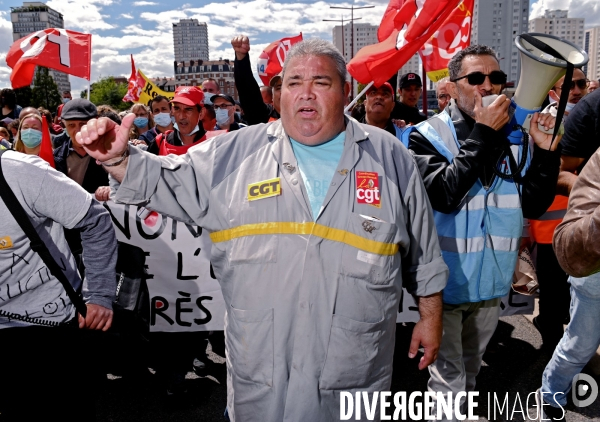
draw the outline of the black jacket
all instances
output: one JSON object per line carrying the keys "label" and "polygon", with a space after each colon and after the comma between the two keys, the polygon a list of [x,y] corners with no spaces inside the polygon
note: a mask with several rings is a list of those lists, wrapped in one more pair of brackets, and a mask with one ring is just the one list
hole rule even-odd
{"label": "black jacket", "polygon": [[391,119],[395,119],[404,120],[407,124],[411,124],[415,125],[423,121],[427,120],[427,117],[423,114],[415,107],[408,106],[401,102],[396,101],[390,117]]}
{"label": "black jacket", "polygon": [[[397,136],[396,133],[395,126],[391,119],[391,118],[387,121],[385,129],[384,130],[391,134],[395,137]],[[360,123],[369,124],[366,120],[366,115],[359,120]]]}
{"label": "black jacket", "polygon": [[[109,181],[108,174],[101,165],[96,164],[95,160],[91,158],[85,174],[82,186],[89,193],[94,194],[97,188],[101,186],[109,186]],[[54,150],[54,157],[56,168],[55,169],[68,176],[67,158],[72,148],[72,142],[70,139]]]}
{"label": "black jacket", "polygon": [[[484,186],[490,186],[495,177],[493,170],[501,156],[505,156],[510,145],[501,131],[496,131],[485,125],[473,122],[474,120],[460,112],[453,100],[448,110],[453,120],[461,150],[451,164],[418,132],[411,133],[409,148],[413,153],[432,206],[437,211],[447,213],[453,212],[458,206],[479,177]],[[554,199],[560,163],[560,152],[543,150],[535,145],[530,167],[522,181],[522,210],[525,218],[539,218],[548,208]]]}
{"label": "black jacket", "polygon": [[[103,186],[108,186],[109,182],[108,173],[103,169],[102,165],[96,164],[96,160],[91,157],[84,178],[82,187],[93,196],[98,187]],[[67,157],[72,149],[72,142],[69,137],[68,141],[64,142],[53,151],[56,169],[68,177]],[[82,251],[82,246],[79,229],[65,229],[65,237],[72,252],[76,257],[78,268],[83,275],[85,268],[78,256]]]}
{"label": "black jacket", "polygon": [[244,113],[244,119],[248,125],[253,125],[263,123],[267,123],[271,117],[279,119],[279,115],[272,105],[266,105],[263,101],[259,86],[253,75],[248,54],[243,60],[234,60],[234,78],[240,102],[240,105]]}

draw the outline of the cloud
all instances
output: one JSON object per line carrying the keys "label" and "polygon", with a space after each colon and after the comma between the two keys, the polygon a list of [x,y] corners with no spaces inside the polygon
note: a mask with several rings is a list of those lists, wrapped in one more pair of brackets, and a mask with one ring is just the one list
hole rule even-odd
{"label": "cloud", "polygon": [[130,14],[121,14],[121,16],[120,14],[121,18],[128,19],[134,19],[134,17]]}
{"label": "cloud", "polygon": [[568,17],[573,18],[585,18],[584,24],[586,29],[591,27],[600,26],[600,3],[596,0],[539,0],[531,5],[530,19],[538,18],[543,16],[546,10],[568,10]]}
{"label": "cloud", "polygon": [[133,1],[133,6],[153,6],[159,4],[155,2],[145,1],[135,1],[134,3]]}
{"label": "cloud", "polygon": [[107,6],[115,3],[111,0],[88,0],[84,3],[79,0],[48,0],[47,5],[52,8],[63,14],[65,28],[77,30],[84,32],[90,32],[94,30],[109,30],[114,28],[115,26],[105,21],[110,16],[101,14],[102,6]]}
{"label": "cloud", "polygon": [[[272,34],[271,42],[285,35],[291,36],[302,32],[307,37],[318,37],[331,40],[333,27],[337,24],[332,22],[324,22],[323,19],[339,19],[343,16],[349,19],[350,11],[329,8],[330,4],[323,1],[308,4],[304,3],[278,3],[268,0],[253,0],[251,1],[232,1],[225,3],[210,3],[200,7],[193,7],[183,11],[187,13],[188,17],[197,19],[208,24],[210,58],[218,57],[212,53],[224,49],[230,49],[229,43],[232,37],[241,33],[249,36],[251,40],[258,38],[267,38]],[[373,8],[355,11],[355,17],[361,17],[360,23],[379,24],[387,3],[382,1]]]}

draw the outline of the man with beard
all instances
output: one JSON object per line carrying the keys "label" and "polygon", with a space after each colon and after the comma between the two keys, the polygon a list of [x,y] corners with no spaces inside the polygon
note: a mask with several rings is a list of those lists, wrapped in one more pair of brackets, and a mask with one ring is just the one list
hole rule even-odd
{"label": "man with beard", "polygon": [[[537,123],[553,128],[555,119],[548,115],[533,115],[530,134],[535,143],[531,164],[516,175],[515,165],[523,151],[523,146],[519,147],[519,157],[514,158],[503,130],[508,120],[509,99],[502,94],[488,107],[482,106],[482,97],[501,93],[507,77],[501,70],[494,51],[487,46],[473,45],[457,53],[449,63],[450,82],[446,85],[452,99],[445,112],[409,129],[409,147],[413,152],[433,208],[443,257],[450,270],[450,276],[443,294],[443,336],[437,361],[429,367],[431,377],[428,383],[428,390],[445,394],[473,391],[484,352],[498,322],[500,298],[508,294],[517,258],[524,217],[539,217],[552,201],[558,174],[559,156],[557,152],[548,151],[552,137],[538,130]],[[554,141],[551,150],[558,145]]]}

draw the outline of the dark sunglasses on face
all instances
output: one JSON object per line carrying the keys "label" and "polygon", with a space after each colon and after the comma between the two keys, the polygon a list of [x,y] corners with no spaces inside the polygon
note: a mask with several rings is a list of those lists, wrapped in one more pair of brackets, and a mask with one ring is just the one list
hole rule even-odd
{"label": "dark sunglasses on face", "polygon": [[[570,90],[574,90],[575,86],[582,90],[588,87],[589,87],[590,81],[586,79],[579,79],[575,80],[572,80],[571,83]],[[565,84],[563,83],[564,84],[560,87],[556,87],[555,89],[565,89]]]}
{"label": "dark sunglasses on face", "polygon": [[474,72],[452,80],[452,82],[455,82],[465,78],[467,78],[467,82],[472,86],[484,84],[486,76],[490,78],[490,83],[494,85],[501,85],[506,84],[507,76],[504,72],[500,71],[493,71],[489,74],[485,74],[481,72]]}

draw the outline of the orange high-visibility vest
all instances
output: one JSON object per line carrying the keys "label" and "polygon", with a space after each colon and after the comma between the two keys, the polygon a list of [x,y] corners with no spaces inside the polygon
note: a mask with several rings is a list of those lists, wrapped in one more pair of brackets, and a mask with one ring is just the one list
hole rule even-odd
{"label": "orange high-visibility vest", "polygon": [[546,212],[537,220],[529,220],[530,224],[530,235],[532,240],[541,244],[552,244],[552,239],[554,231],[557,226],[562,220],[566,213],[568,202],[568,197],[561,195],[556,195],[554,201]]}

